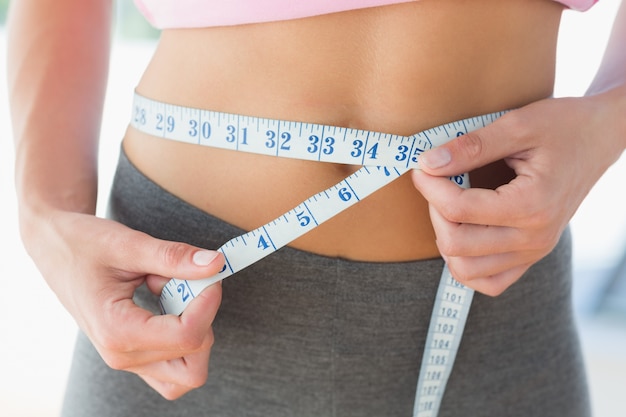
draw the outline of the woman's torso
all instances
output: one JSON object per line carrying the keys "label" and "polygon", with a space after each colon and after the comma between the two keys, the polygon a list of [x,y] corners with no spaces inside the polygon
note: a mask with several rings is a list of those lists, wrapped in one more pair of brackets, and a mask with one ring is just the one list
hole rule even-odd
{"label": "woman's torso", "polygon": [[[280,22],[200,29],[164,30],[153,58],[136,90],[147,97],[180,105],[278,119],[302,121],[407,135],[450,121],[519,106],[552,95],[556,41],[562,7],[549,0],[424,0],[416,2],[345,12]],[[129,127],[123,144],[128,157],[141,171],[170,192],[217,217],[248,231],[282,214],[310,196],[338,182],[359,167],[268,157],[190,145],[149,137]],[[431,258],[438,255],[425,201],[414,188],[408,175],[403,177],[294,242],[291,246],[323,255],[375,261],[398,261]],[[491,186],[509,179],[509,171],[500,164],[485,168],[471,178],[474,186]]]}

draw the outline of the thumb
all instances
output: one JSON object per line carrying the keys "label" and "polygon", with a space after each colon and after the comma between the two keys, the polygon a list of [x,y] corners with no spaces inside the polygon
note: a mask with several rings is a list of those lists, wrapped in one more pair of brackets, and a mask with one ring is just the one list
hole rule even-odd
{"label": "thumb", "polygon": [[439,176],[450,176],[471,171],[512,155],[524,149],[528,145],[523,141],[515,142],[516,135],[510,133],[516,131],[511,125],[511,112],[487,126],[464,134],[446,143],[425,152],[419,156],[418,164],[421,169],[430,175]]}
{"label": "thumb", "polygon": [[151,274],[167,278],[176,277],[183,277],[186,279],[199,279],[209,277],[218,273],[222,268],[224,264],[224,259],[222,254],[218,251],[204,249],[185,243],[162,240],[148,237],[142,244],[143,254],[137,258],[138,267]]}
{"label": "thumb", "polygon": [[[165,275],[148,275],[146,278],[147,287],[156,295],[160,295],[163,289],[171,279],[175,277],[182,278],[186,280],[203,279],[217,274],[222,268],[224,264],[224,259],[221,252],[201,249],[190,246],[187,250],[186,254],[182,256],[181,260],[175,270],[180,271]],[[191,262],[186,260],[191,254]]]}

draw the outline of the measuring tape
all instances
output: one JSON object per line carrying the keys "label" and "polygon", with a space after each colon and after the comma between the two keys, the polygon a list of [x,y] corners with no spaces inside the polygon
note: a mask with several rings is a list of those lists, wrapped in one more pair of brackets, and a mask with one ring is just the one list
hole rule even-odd
{"label": "measuring tape", "polygon": [[[239,271],[278,250],[412,169],[419,169],[418,156],[425,151],[469,132],[488,125],[505,113],[500,112],[461,120],[426,130],[407,137],[363,130],[299,122],[269,119],[183,107],[160,102],[135,94],[132,126],[142,132],[167,139],[218,148],[282,157],[363,166],[359,170],[335,185],[311,197],[283,215],[259,228],[232,239],[216,250],[224,254],[225,266],[217,275],[199,280],[170,279],[161,293],[160,302],[163,313],[179,315],[203,289]],[[468,315],[474,291],[456,281],[444,265],[431,317],[417,387],[413,417],[433,417],[437,416],[448,378],[451,373]],[[469,188],[469,176],[465,174],[450,178],[461,187]]]}

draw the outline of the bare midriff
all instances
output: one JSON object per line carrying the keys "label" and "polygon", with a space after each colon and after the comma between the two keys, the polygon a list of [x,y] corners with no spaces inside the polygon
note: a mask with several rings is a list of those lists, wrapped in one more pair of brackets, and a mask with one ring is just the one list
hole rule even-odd
{"label": "bare midriff", "polygon": [[[214,28],[165,30],[136,90],[142,95],[173,104],[246,115],[316,123],[407,135],[454,120],[517,107],[552,95],[557,35],[562,7],[548,0],[424,0],[416,2],[344,12],[289,21]],[[171,193],[202,210],[243,230],[252,230],[290,210],[304,200],[345,178],[359,167],[271,157],[185,144],[152,137],[129,128],[123,142],[127,155],[141,172]],[[404,176],[295,241],[289,246],[319,254],[363,261],[409,261],[439,256],[426,202],[413,185],[409,175]],[[503,163],[493,164],[472,175],[473,186],[493,187],[509,180],[511,174]]]}

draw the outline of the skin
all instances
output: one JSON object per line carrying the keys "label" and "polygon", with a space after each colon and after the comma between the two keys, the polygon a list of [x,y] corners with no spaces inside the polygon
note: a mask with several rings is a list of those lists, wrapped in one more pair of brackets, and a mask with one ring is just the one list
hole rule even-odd
{"label": "skin", "polygon": [[[509,108],[517,109],[489,126],[421,156],[423,171],[414,171],[295,242],[294,247],[326,255],[373,261],[401,261],[444,256],[457,279],[486,294],[498,295],[515,282],[529,266],[548,253],[587,192],[626,147],[626,7],[621,6],[603,64],[586,97],[551,100],[557,31],[562,7],[548,0],[423,1],[276,23],[216,28],[166,31],[136,90],[147,96],[172,103],[258,116],[345,126],[407,135],[453,120]],[[12,3],[9,18],[8,83],[16,148],[16,183],[22,240],[47,282],[110,367],[136,373],[164,397],[172,400],[205,383],[213,338],[211,326],[221,298],[220,284],[203,291],[180,317],[153,315],[132,303],[133,290],[145,283],[157,294],[170,276],[200,279],[220,271],[224,260],[215,252],[178,242],[163,241],[94,215],[97,192],[97,147],[110,46],[111,2],[103,0],[21,0]],[[212,214],[245,229],[255,228],[353,172],[356,167],[285,160],[196,147],[152,138],[128,128],[123,145],[130,159],[142,172],[174,194]],[[447,180],[447,176],[472,170],[473,190],[460,190]]]}

